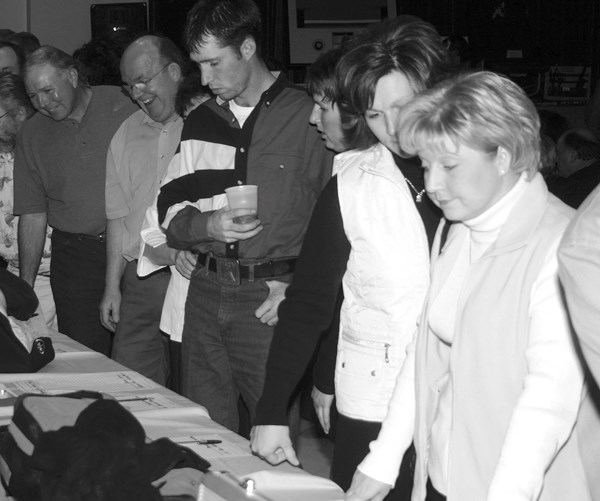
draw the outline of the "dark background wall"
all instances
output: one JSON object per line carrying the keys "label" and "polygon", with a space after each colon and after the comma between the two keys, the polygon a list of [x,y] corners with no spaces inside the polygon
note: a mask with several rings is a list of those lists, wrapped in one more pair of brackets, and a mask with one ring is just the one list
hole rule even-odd
{"label": "dark background wall", "polygon": [[[486,67],[507,72],[507,64],[520,66],[517,70],[541,70],[553,64],[564,65],[590,65],[593,71],[593,81],[597,80],[600,63],[600,0],[397,0],[398,14],[415,14],[434,24],[442,35],[458,34],[468,36],[472,47],[474,63],[484,59]],[[265,21],[263,45],[265,57],[278,69],[288,69],[289,49],[287,19],[287,2],[283,0],[256,0],[262,12]],[[187,11],[193,6],[195,0],[151,0],[151,23],[155,29],[179,42]],[[522,61],[506,61],[506,51],[510,49],[520,49],[524,52]],[[360,3],[365,0],[347,0]]]}

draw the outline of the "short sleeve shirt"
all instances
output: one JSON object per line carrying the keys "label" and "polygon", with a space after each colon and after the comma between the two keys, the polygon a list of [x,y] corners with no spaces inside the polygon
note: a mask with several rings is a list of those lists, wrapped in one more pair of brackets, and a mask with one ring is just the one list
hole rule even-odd
{"label": "short sleeve shirt", "polygon": [[183,119],[177,115],[165,124],[153,121],[143,110],[139,110],[124,121],[111,141],[108,153],[106,171],[106,219],[124,218],[123,248],[122,253],[125,258],[130,261],[138,258],[140,242],[140,233],[146,210],[154,201],[158,192],[159,184],[166,172],[168,165],[178,146],[183,125]]}
{"label": "short sleeve shirt", "polygon": [[92,98],[80,123],[68,118],[58,122],[40,114],[35,115],[25,123],[18,136],[15,154],[15,197],[14,210],[17,215],[46,212],[49,226],[67,232],[97,235],[105,231],[106,222],[105,197],[106,158],[110,141],[122,122],[136,110],[137,106],[115,86],[92,87]]}

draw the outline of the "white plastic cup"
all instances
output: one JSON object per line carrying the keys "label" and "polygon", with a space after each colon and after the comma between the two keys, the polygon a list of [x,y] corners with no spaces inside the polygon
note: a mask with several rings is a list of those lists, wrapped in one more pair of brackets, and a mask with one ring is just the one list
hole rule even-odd
{"label": "white plastic cup", "polygon": [[[239,185],[225,189],[230,209],[253,209],[257,212],[258,192],[258,186],[254,185]],[[257,214],[256,213],[235,217],[233,220],[234,223],[241,224],[252,222],[257,218]]]}

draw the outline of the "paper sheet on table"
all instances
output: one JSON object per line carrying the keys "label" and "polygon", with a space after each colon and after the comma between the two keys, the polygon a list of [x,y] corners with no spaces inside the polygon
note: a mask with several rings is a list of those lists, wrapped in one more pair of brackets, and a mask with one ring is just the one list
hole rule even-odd
{"label": "paper sheet on table", "polygon": [[[202,457],[210,461],[210,459],[245,456],[251,456],[250,450],[245,450],[225,439],[221,436],[217,434],[203,435],[205,434],[195,434],[186,436],[168,437],[174,442],[183,445],[195,452]],[[202,444],[201,441],[214,440],[221,441],[217,444]]]}
{"label": "paper sheet on table", "polygon": [[43,378],[27,379],[0,384],[0,391],[6,396],[3,398],[16,397],[25,393],[57,394],[81,390],[101,391],[109,394],[118,392],[142,390],[159,388],[158,384],[132,371],[126,372],[115,372],[80,374],[61,374],[57,375],[45,374]]}
{"label": "paper sheet on table", "polygon": [[344,497],[344,493],[340,487],[331,480],[316,476],[300,473],[293,473],[270,470],[260,471],[244,476],[245,479],[253,479],[256,493],[263,494],[265,497],[279,501],[343,501]]}
{"label": "paper sheet on table", "polygon": [[[142,394],[115,394],[113,395],[119,403],[129,411],[133,413],[180,407],[182,405],[166,396],[158,393]],[[196,405],[192,402],[189,402],[190,406]]]}

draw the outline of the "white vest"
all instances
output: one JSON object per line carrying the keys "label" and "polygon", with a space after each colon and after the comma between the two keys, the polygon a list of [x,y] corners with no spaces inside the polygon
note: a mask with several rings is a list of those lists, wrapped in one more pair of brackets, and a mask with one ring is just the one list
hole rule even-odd
{"label": "white vest", "polygon": [[351,418],[379,422],[384,419],[398,373],[404,360],[406,347],[413,338],[429,282],[429,250],[424,226],[408,187],[390,152],[380,143],[364,151],[352,151],[336,155],[333,168],[338,178],[338,195],[345,233],[351,245],[351,251],[343,280],[344,300],[341,311],[340,330],[335,378],[335,391],[339,413]]}

